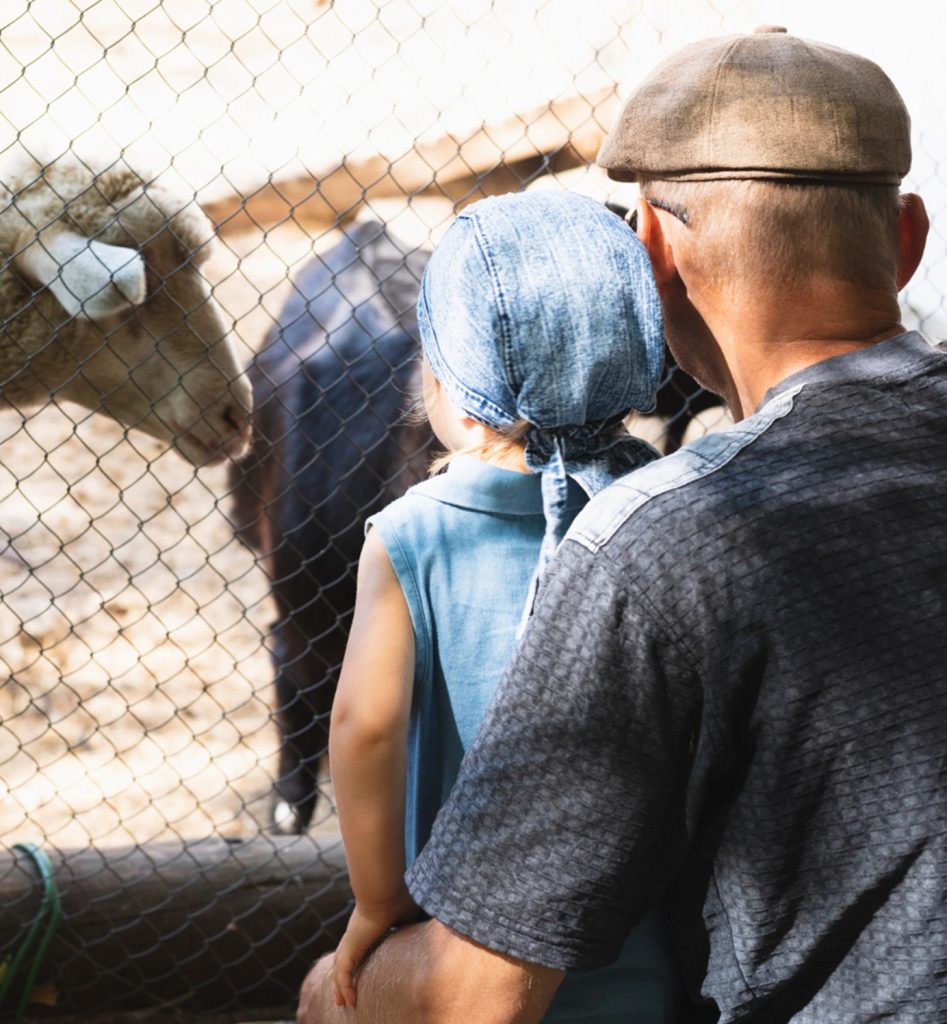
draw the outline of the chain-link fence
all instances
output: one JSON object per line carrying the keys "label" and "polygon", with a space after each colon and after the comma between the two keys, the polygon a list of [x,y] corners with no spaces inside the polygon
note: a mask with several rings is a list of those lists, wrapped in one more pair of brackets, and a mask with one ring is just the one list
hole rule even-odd
{"label": "chain-link fence", "polygon": [[[488,193],[566,186],[627,206],[635,190],[606,182],[589,164],[626,91],[663,53],[695,38],[772,23],[871,55],[888,69],[915,114],[915,166],[908,184],[927,198],[934,227],[924,266],[905,295],[906,321],[936,337],[945,325],[942,207],[947,201],[945,105],[931,13],[915,24],[862,10],[855,25],[813,3],[764,3],[532,0],[205,0],[14,0],[0,10],[0,240],[5,265],[0,273],[0,594],[0,1017],[245,1020],[288,1014],[307,963],[337,939],[348,896],[323,753],[328,710],[352,602],[362,520],[424,472],[429,436],[401,418],[418,370],[413,306],[425,257],[459,207]],[[723,421],[723,411],[678,373],[665,383],[656,413],[629,426],[667,449]],[[241,456],[249,384],[255,397],[253,446]]]}

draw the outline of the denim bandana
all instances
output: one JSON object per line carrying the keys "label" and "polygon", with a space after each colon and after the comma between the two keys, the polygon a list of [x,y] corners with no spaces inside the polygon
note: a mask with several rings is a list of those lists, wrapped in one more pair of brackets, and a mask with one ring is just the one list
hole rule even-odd
{"label": "denim bandana", "polygon": [[660,299],[646,252],[632,230],[602,204],[590,198],[568,193],[538,192],[487,198],[466,208],[454,221],[425,268],[417,307],[424,356],[453,403],[471,417],[501,432],[521,420],[529,421],[525,457],[528,468],[542,474],[546,531],[537,578],[562,540],[567,476],[572,476],[591,497],[621,475],[655,457],[650,446],[617,430],[623,416],[633,409],[651,410],[664,362],[664,335]]}

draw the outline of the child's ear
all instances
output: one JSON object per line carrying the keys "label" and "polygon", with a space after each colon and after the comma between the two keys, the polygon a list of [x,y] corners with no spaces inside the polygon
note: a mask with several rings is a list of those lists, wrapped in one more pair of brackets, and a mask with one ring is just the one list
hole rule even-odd
{"label": "child's ear", "polygon": [[656,208],[642,198],[638,200],[637,213],[637,234],[649,255],[654,275],[660,289],[677,276],[677,269],[670,243],[665,233],[661,218]]}
{"label": "child's ear", "polygon": [[486,441],[491,432],[490,429],[480,422],[468,416],[464,415],[459,421],[460,428],[468,444],[475,447],[483,445]]}

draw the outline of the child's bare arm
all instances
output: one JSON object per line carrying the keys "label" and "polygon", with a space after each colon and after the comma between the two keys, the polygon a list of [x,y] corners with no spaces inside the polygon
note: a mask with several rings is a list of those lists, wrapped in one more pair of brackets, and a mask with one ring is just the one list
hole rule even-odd
{"label": "child's bare arm", "polygon": [[337,1001],[354,1006],[353,971],[393,924],[409,919],[416,910],[404,885],[404,822],[407,737],[414,674],[415,648],[413,628],[405,599],[381,538],[372,530],[366,539],[360,560],[355,611],[332,713],[330,735],[330,764],[356,908],[336,959]]}

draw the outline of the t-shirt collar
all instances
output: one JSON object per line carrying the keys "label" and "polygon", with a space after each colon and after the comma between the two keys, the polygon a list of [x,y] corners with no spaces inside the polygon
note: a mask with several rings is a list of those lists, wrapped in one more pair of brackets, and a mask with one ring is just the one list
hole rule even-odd
{"label": "t-shirt collar", "polygon": [[904,378],[926,365],[934,365],[945,356],[945,349],[939,345],[932,345],[918,332],[908,331],[868,347],[820,361],[789,376],[767,391],[760,408],[780,394],[801,385],[820,383],[841,383],[867,379]]}

